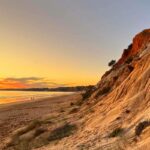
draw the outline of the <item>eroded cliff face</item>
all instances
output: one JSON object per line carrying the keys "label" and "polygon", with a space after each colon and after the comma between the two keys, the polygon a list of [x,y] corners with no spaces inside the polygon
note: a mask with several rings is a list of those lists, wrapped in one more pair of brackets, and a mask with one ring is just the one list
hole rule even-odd
{"label": "eroded cliff face", "polygon": [[123,53],[121,58],[119,60],[116,65],[120,65],[124,63],[126,60],[127,62],[127,59],[131,58],[135,55],[141,51],[141,50],[146,48],[148,42],[150,42],[150,29],[147,29],[143,31],[136,35],[133,39],[133,40],[132,44],[129,45],[127,49],[125,49]]}
{"label": "eroded cliff face", "polygon": [[93,98],[97,98],[102,95],[108,93],[113,90],[117,87],[131,74],[135,67],[137,63],[141,58],[142,53],[144,53],[149,46],[150,42],[150,29],[146,29],[138,34],[133,38],[133,40],[132,44],[129,45],[127,49],[124,50],[122,55],[121,57],[113,67],[103,75],[101,79],[96,86],[96,89],[91,96]]}
{"label": "eroded cliff face", "polygon": [[79,123],[80,128],[74,135],[63,140],[58,143],[60,144],[53,145],[52,149],[64,148],[68,150],[109,150],[149,150],[150,140],[150,74],[150,30],[145,30],[140,33],[133,38],[133,43],[129,47],[123,54],[121,58],[113,68],[106,72],[98,83],[90,94],[91,96],[81,105],[80,110],[73,116],[80,116]]}

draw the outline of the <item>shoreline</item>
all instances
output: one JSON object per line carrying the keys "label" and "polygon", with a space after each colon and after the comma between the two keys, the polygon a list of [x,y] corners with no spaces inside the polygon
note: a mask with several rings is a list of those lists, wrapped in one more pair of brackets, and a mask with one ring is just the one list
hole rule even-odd
{"label": "shoreline", "polygon": [[[25,103],[32,102],[40,101],[43,100],[41,101],[48,99],[56,97],[60,97],[70,95],[72,95],[80,92],[67,92],[69,93],[65,92],[64,93],[57,95],[58,94],[54,95],[56,94],[52,95],[54,94],[48,96],[38,97],[37,98],[35,94],[35,96],[33,95],[34,96],[30,96],[27,98],[22,98],[24,97],[20,98],[15,97],[17,98],[13,97],[15,98],[5,98],[5,100],[6,102],[0,103],[0,107],[4,105],[8,106],[6,105],[12,105]],[[9,102],[6,101],[8,100]]]}
{"label": "shoreline", "polygon": [[15,103],[4,104],[0,105],[0,137],[1,141],[0,148],[1,150],[5,143],[10,136],[11,136],[14,131],[28,124],[32,121],[43,118],[45,116],[55,115],[60,114],[65,111],[68,111],[70,107],[70,104],[76,102],[80,97],[80,93],[75,93],[73,94],[56,96],[56,97],[43,98],[36,100],[26,101]]}

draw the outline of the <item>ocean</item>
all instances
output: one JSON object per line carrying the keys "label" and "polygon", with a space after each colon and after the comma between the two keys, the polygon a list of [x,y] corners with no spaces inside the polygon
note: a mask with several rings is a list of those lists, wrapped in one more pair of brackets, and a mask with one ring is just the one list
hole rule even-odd
{"label": "ocean", "polygon": [[30,100],[34,101],[41,98],[45,98],[59,96],[72,94],[74,92],[39,92],[33,91],[35,92],[31,91],[33,92],[29,91],[0,91],[0,104],[12,103],[16,102],[27,101],[32,101]]}

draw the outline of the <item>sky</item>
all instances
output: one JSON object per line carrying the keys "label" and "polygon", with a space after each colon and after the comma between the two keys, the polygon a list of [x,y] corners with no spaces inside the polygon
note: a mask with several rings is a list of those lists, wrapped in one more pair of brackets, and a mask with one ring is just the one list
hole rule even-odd
{"label": "sky", "polygon": [[148,0],[101,0],[10,0],[0,0],[0,88],[8,88],[51,87],[66,86],[85,85],[96,84],[104,73],[108,69],[108,62],[113,59],[119,59],[122,53],[123,49],[127,48],[132,41],[134,35],[146,28],[150,28],[150,1]]}

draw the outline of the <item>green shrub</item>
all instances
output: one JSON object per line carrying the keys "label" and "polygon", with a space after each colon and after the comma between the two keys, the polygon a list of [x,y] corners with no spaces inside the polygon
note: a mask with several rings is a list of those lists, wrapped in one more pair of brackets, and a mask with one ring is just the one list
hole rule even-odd
{"label": "green shrub", "polygon": [[82,95],[82,100],[88,99],[94,91],[94,87],[92,86],[88,86],[85,91]]}
{"label": "green shrub", "polygon": [[108,93],[111,89],[111,87],[107,87],[105,88],[101,91],[101,93],[102,95]]}
{"label": "green shrub", "polygon": [[111,132],[109,136],[110,138],[115,137],[116,137],[122,134],[124,130],[123,128],[117,128],[112,132]]}
{"label": "green shrub", "polygon": [[109,93],[111,91],[111,87],[106,87],[104,88],[97,93],[95,97],[96,98],[97,98],[101,95],[103,95]]}
{"label": "green shrub", "polygon": [[116,64],[116,60],[111,60],[108,64],[109,67],[111,67],[115,65]]}
{"label": "green shrub", "polygon": [[66,124],[53,130],[50,134],[48,138],[49,141],[59,140],[65,137],[70,136],[73,132],[74,131],[77,129],[76,125],[72,125],[67,123]]}

